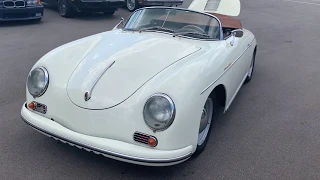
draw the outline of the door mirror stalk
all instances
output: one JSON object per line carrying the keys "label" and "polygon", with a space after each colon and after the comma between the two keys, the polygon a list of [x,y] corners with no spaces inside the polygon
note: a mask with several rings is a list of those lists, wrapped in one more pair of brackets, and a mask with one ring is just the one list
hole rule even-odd
{"label": "door mirror stalk", "polygon": [[232,31],[231,30],[232,40],[230,43],[231,47],[232,45],[233,47],[235,40],[236,37],[241,38],[243,35],[243,31],[241,29],[237,29]]}

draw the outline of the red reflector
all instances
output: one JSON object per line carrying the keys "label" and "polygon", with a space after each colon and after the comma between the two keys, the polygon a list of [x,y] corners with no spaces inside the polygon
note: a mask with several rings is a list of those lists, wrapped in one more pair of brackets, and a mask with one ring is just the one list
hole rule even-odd
{"label": "red reflector", "polygon": [[157,144],[157,140],[153,137],[149,137],[148,141],[148,145],[152,147],[155,147]]}
{"label": "red reflector", "polygon": [[32,102],[28,104],[28,108],[41,113],[46,114],[47,110],[47,106],[43,104],[36,102]]}
{"label": "red reflector", "polygon": [[28,107],[31,109],[35,109],[35,104],[36,103],[32,102],[28,104]]}

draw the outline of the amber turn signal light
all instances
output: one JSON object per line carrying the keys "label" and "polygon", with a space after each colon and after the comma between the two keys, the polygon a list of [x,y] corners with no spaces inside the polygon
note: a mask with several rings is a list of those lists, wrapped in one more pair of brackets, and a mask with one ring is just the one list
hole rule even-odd
{"label": "amber turn signal light", "polygon": [[34,102],[30,102],[28,105],[29,108],[31,109],[35,109],[35,103]]}
{"label": "amber turn signal light", "polygon": [[157,139],[153,137],[149,137],[148,141],[148,145],[152,147],[154,147],[158,144]]}

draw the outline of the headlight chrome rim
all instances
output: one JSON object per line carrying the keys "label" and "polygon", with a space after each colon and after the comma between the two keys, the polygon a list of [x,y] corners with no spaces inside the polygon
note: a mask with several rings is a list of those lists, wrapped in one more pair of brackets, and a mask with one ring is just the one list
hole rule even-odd
{"label": "headlight chrome rim", "polygon": [[[172,124],[175,118],[176,112],[176,108],[174,103],[170,96],[166,94],[162,93],[156,93],[154,94],[148,98],[148,99],[145,103],[143,110],[143,115],[145,123],[149,128],[155,132],[163,131],[169,128]],[[162,97],[166,99],[170,104],[170,106],[172,110],[172,112],[169,119],[167,124],[164,127],[160,128],[155,128],[149,125],[146,119],[145,114],[146,107],[149,101],[156,97]]]}
{"label": "headlight chrome rim", "polygon": [[37,69],[39,69],[44,72],[44,78],[45,78],[44,80],[45,84],[43,89],[42,89],[40,93],[36,94],[32,94],[29,89],[30,88],[28,88],[28,92],[35,98],[37,97],[41,97],[46,91],[49,85],[49,74],[46,68],[42,66],[35,68],[29,73],[27,81],[27,86],[28,86],[29,80],[30,77],[32,72]]}

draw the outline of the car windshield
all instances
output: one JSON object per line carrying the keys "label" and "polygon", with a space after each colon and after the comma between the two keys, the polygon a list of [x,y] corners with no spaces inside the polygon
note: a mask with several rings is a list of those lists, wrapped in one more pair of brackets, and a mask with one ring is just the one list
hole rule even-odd
{"label": "car windshield", "polygon": [[220,25],[218,20],[212,16],[192,11],[186,9],[170,8],[166,8],[160,7],[158,8],[144,8],[140,9],[133,13],[133,14],[123,28],[124,30],[128,30],[144,32],[145,31],[164,32],[171,33],[175,35],[185,36],[195,38],[201,39],[218,40],[220,39]]}

